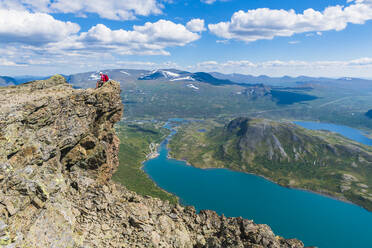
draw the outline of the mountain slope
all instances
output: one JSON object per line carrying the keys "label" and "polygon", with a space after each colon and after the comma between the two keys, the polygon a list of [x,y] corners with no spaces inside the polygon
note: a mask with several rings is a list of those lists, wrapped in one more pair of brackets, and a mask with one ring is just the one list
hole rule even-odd
{"label": "mountain slope", "polygon": [[372,118],[372,109],[367,112],[366,113],[365,115],[370,118]]}
{"label": "mountain slope", "polygon": [[227,85],[241,85],[240,83],[234,82],[229,80],[221,79],[215,77],[208,73],[202,72],[190,73],[192,72],[181,71],[173,69],[167,69],[169,70],[161,69],[163,70],[158,70],[152,71],[138,78],[138,80],[158,80],[181,81],[195,81],[209,84],[218,86]]}
{"label": "mountain slope", "polygon": [[[175,135],[170,144],[172,156],[178,159],[185,159],[195,166],[204,168],[215,167],[225,167],[230,169],[252,173],[264,176],[284,186],[303,188],[323,193],[352,201],[372,211],[372,148],[357,143],[330,132],[322,131],[310,131],[292,124],[259,119],[237,118],[223,127],[212,128],[213,124],[195,124],[185,128]],[[204,133],[197,132],[201,127],[210,131]]]}
{"label": "mountain slope", "polygon": [[4,76],[0,76],[0,86],[4,86],[15,85],[17,82],[17,80],[11,77]]}

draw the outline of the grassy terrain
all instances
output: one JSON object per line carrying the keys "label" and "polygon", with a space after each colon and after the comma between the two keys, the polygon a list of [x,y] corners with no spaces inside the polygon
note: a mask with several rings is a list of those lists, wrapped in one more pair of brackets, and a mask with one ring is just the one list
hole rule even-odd
{"label": "grassy terrain", "polygon": [[121,142],[119,156],[120,164],[118,169],[113,176],[113,180],[117,181],[125,186],[129,189],[141,195],[147,195],[169,201],[172,203],[176,203],[178,201],[176,197],[163,190],[156,185],[141,168],[143,166],[142,163],[150,152],[149,144],[153,143],[158,144],[170,133],[167,129],[162,128],[162,123],[155,124],[151,123],[136,123],[132,124],[122,123],[117,126],[117,132]]}
{"label": "grassy terrain", "polygon": [[[186,118],[196,118],[200,119],[225,117],[230,118],[244,116],[277,120],[286,119],[319,121],[346,125],[372,132],[372,119],[365,115],[372,105],[372,92],[359,90],[354,91],[337,88],[320,87],[307,90],[290,90],[297,94],[289,93],[285,94],[276,92],[275,96],[250,97],[241,93],[246,88],[236,85],[217,86],[203,83],[193,82],[200,90],[196,90],[187,87],[188,82],[138,81],[134,82],[127,82],[122,84],[123,91],[122,96],[126,109],[126,118],[133,119],[155,118],[164,120],[175,117]],[[301,98],[302,102],[295,102]]]}
{"label": "grassy terrain", "polygon": [[[254,120],[248,126],[231,128],[229,132],[227,127],[211,120],[203,122],[194,122],[181,128],[177,134],[173,137],[170,143],[170,154],[173,158],[186,160],[194,166],[202,168],[228,168],[233,170],[251,173],[263,176],[283,186],[300,188],[322,193],[351,201],[372,211],[372,149],[342,137],[333,133],[321,131],[313,131],[288,125],[262,120]],[[281,149],[287,154],[282,155]]]}

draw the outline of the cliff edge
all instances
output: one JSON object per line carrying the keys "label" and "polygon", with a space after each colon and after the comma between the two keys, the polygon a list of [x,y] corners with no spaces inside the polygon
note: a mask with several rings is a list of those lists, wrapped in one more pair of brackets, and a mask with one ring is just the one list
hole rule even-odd
{"label": "cliff edge", "polygon": [[303,247],[302,242],[292,239],[288,240],[274,235],[268,225],[258,225],[249,220],[219,216],[214,212],[205,210],[197,215],[193,207],[175,206],[157,199],[140,196],[110,181],[112,174],[118,166],[118,151],[119,141],[115,133],[114,124],[121,119],[123,108],[120,97],[120,85],[112,80],[99,89],[75,90],[62,77],[57,75],[47,80],[31,82],[23,85],[0,88],[0,246],[5,247],[172,247]]}

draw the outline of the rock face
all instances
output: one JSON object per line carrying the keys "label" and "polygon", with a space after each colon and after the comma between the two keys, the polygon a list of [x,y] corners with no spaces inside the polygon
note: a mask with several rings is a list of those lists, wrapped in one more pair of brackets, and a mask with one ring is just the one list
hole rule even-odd
{"label": "rock face", "polygon": [[191,247],[303,247],[302,241],[288,240],[275,236],[268,226],[255,224],[251,221],[238,218],[226,218],[211,211],[203,211],[198,214],[190,207],[174,206],[160,200],[147,197],[141,197],[114,183],[109,179],[118,165],[118,150],[119,142],[113,126],[121,118],[123,109],[120,97],[120,85],[112,80],[100,89],[75,90],[60,76],[55,76],[47,80],[31,82],[23,85],[0,88],[0,229],[0,245],[7,247]]}
{"label": "rock face", "polygon": [[256,85],[249,87],[242,92],[242,94],[249,97],[253,99],[255,99],[266,96],[270,95],[271,89],[268,87],[262,84],[257,84],[259,85]]}

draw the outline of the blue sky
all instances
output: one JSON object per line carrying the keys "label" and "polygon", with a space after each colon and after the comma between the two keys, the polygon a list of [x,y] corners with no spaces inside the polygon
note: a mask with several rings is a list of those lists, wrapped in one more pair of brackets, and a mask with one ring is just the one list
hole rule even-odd
{"label": "blue sky", "polygon": [[297,75],[340,77],[347,76],[372,78],[372,0],[248,0],[193,0],[189,1],[173,0],[99,0],[92,1],[77,0],[0,0],[0,75],[48,75],[58,73],[70,74],[80,72],[110,68],[138,68],[142,69],[175,68],[193,71],[218,71],[226,73],[241,73],[257,75],[265,74],[270,76]]}

